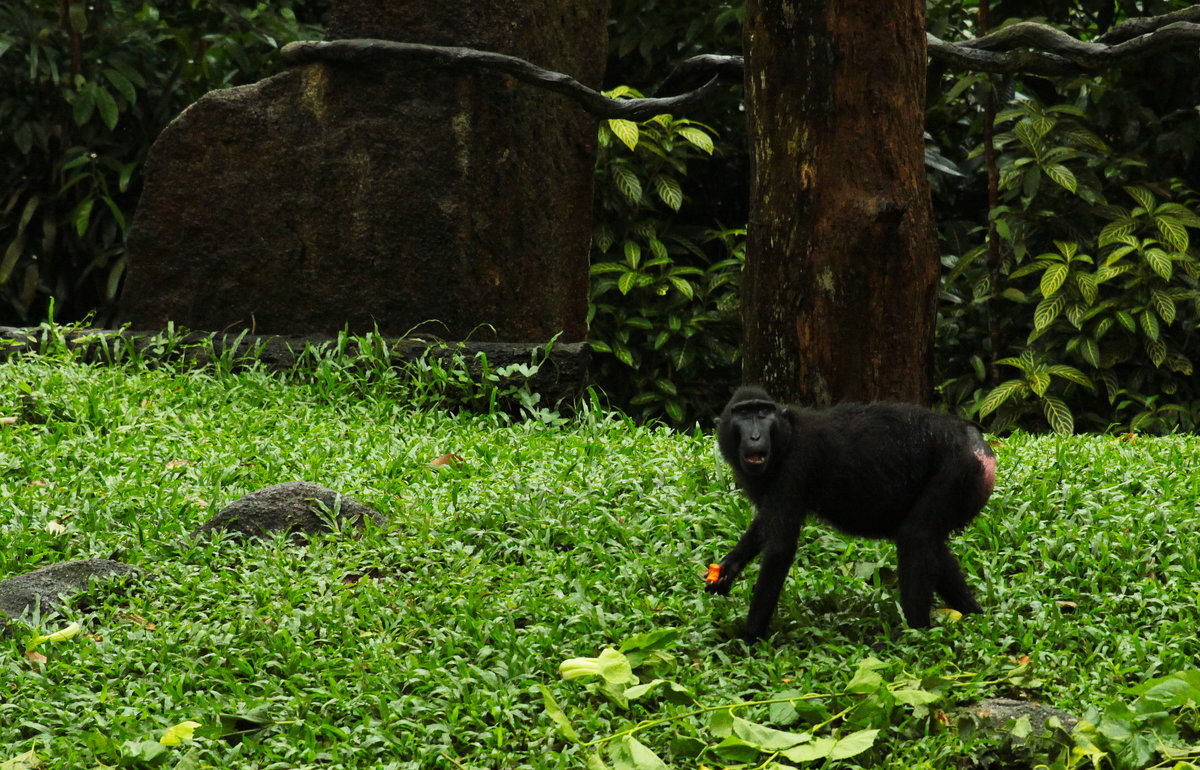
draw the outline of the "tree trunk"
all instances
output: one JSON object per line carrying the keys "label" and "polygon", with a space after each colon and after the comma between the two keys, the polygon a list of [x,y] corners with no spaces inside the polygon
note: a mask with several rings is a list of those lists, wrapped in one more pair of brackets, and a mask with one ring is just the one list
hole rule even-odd
{"label": "tree trunk", "polygon": [[924,171],[923,132],[926,51],[923,1],[880,3],[863,0],[748,0],[746,6],[746,95],[752,163],[751,207],[742,301],[744,326],[744,380],[763,383],[777,398],[815,405],[850,400],[894,399],[926,403],[932,398],[932,360],[938,279],[937,247],[929,187]]}

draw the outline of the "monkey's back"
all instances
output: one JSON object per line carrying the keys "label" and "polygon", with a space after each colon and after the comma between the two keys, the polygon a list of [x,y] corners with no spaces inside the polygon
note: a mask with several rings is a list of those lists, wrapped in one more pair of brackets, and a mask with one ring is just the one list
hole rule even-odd
{"label": "monkey's back", "polygon": [[932,485],[941,485],[933,492],[962,502],[944,509],[940,517],[947,531],[965,526],[985,503],[988,494],[980,494],[980,485],[986,483],[989,494],[994,473],[994,458],[989,469],[983,457],[992,453],[976,427],[962,420],[910,404],[883,402],[867,404],[847,403],[821,410],[790,409],[794,444],[800,447],[799,459],[790,470],[798,475],[798,503],[845,533],[874,538],[893,538],[912,513],[922,495],[928,493]]}

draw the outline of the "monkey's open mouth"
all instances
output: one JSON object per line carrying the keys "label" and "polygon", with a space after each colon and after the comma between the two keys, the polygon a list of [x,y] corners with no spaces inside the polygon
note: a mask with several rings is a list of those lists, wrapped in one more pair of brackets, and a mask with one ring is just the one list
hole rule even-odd
{"label": "monkey's open mouth", "polygon": [[745,463],[752,466],[759,466],[765,464],[767,459],[767,455],[763,453],[747,453],[744,457]]}

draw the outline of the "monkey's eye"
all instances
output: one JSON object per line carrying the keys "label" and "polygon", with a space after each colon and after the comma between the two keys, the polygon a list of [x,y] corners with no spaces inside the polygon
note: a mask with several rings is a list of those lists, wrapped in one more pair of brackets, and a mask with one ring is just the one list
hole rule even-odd
{"label": "monkey's eye", "polygon": [[773,410],[766,408],[761,408],[758,412],[758,417],[763,418],[770,416],[773,412]]}

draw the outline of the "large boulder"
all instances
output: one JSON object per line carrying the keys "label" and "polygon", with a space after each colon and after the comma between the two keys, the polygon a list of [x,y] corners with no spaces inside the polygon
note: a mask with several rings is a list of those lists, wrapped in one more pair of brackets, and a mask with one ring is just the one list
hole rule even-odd
{"label": "large boulder", "polygon": [[[383,60],[358,66],[317,63],[300,66],[252,85],[211,92],[187,109],[162,132],[147,161],[145,188],[128,236],[128,269],[119,318],[137,328],[162,328],[169,321],[198,330],[248,329],[264,333],[380,332],[394,337],[432,320],[427,330],[450,339],[487,338],[541,342],[562,331],[561,342],[585,339],[595,121],[562,97],[489,72]],[[329,37],[370,37],[475,47],[515,55],[597,86],[604,71],[606,2],[576,3],[569,0],[478,0],[465,11],[455,4],[429,2],[381,3],[360,0],[334,3]]]}

